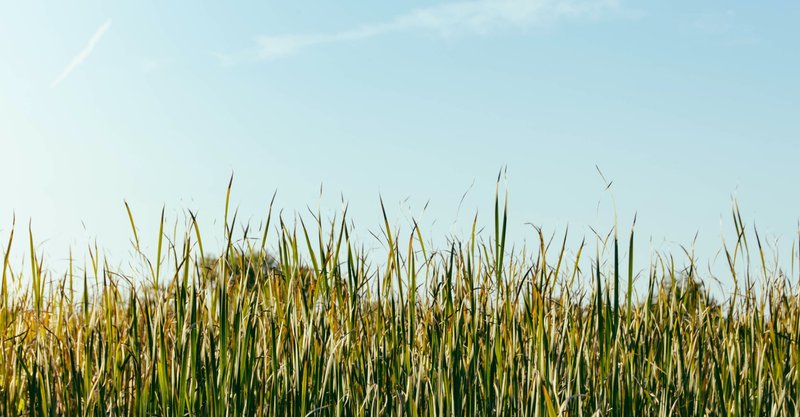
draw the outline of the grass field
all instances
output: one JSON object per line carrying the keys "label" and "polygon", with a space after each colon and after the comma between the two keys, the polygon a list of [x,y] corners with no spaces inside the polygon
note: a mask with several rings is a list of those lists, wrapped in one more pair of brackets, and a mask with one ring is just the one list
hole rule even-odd
{"label": "grass field", "polygon": [[[142,276],[131,277],[110,271],[94,250],[87,269],[72,264],[64,275],[46,272],[44,256],[35,250],[34,238],[19,228],[5,244],[0,305],[0,415],[5,416],[186,416],[400,416],[612,416],[800,416],[800,305],[795,280],[767,264],[759,235],[732,211],[737,238],[724,246],[734,286],[722,301],[710,298],[690,252],[656,257],[638,279],[643,290],[633,297],[633,227],[568,249],[565,238],[552,241],[540,232],[540,245],[512,251],[506,241],[507,206],[497,197],[491,236],[483,240],[476,231],[443,247],[427,247],[425,231],[410,225],[403,230],[387,221],[379,235],[385,246],[385,256],[377,256],[352,239],[346,219],[289,224],[273,214],[259,231],[243,228],[226,209],[227,247],[217,256],[204,255],[200,226],[192,216],[186,235],[168,238],[162,226],[156,254],[145,261]],[[143,259],[134,214],[129,210],[134,246]],[[29,253],[25,269],[11,264],[11,253]]]}

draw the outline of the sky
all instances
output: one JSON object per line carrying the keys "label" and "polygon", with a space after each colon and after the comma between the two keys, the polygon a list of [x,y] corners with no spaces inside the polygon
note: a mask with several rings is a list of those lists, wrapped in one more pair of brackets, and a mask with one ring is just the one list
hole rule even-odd
{"label": "sky", "polygon": [[0,237],[5,243],[14,220],[21,235],[30,223],[38,248],[55,265],[95,240],[113,262],[130,255],[132,234],[123,202],[129,202],[146,245],[153,250],[162,206],[169,221],[181,221],[191,209],[219,243],[227,182],[234,175],[231,203],[245,222],[262,223],[272,194],[287,220],[317,209],[330,219],[346,203],[366,245],[378,245],[368,232],[381,228],[381,197],[391,220],[407,226],[414,218],[433,240],[466,233],[477,210],[482,224],[490,225],[498,172],[504,171],[500,192],[508,188],[510,240],[517,243],[536,241],[533,224],[550,233],[570,231],[571,243],[612,228],[616,218],[625,234],[637,215],[637,254],[666,250],[680,255],[680,245],[695,245],[699,256],[712,260],[726,237],[730,243],[732,201],[736,199],[749,226],[756,224],[765,240],[775,242],[786,261],[798,228],[800,200],[796,162],[800,152],[800,57],[798,53],[800,2],[780,1],[475,0],[471,1],[313,2],[197,2],[0,2]]}

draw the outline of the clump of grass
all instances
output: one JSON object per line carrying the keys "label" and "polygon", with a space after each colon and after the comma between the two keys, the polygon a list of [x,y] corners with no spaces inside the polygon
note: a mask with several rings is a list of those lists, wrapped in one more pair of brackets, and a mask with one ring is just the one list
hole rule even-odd
{"label": "clump of grass", "polygon": [[[705,290],[694,259],[687,257],[688,268],[677,267],[673,257],[657,257],[646,274],[647,288],[642,297],[633,297],[633,229],[623,242],[616,235],[598,243],[594,258],[589,258],[586,242],[569,253],[565,239],[554,249],[540,231],[536,250],[511,250],[506,242],[507,214],[498,197],[494,217],[494,233],[488,241],[479,238],[475,221],[470,235],[443,248],[426,248],[422,230],[415,226],[403,235],[386,220],[382,232],[387,255],[378,259],[353,240],[346,217],[325,223],[288,225],[271,214],[257,237],[246,227],[240,240],[233,239],[234,221],[226,225],[226,245],[219,257],[204,257],[197,219],[192,213],[187,234],[165,239],[163,213],[155,260],[147,261],[142,276],[127,278],[103,266],[96,249],[90,251],[90,265],[80,273],[71,263],[65,275],[51,278],[35,248],[32,234],[28,236],[30,272],[14,271],[8,257],[15,243],[13,230],[4,250],[0,307],[0,415],[252,416],[476,416],[491,415],[568,416],[629,415],[656,416],[800,416],[800,299],[784,275],[766,266],[758,234],[755,243],[734,210],[737,240],[724,249],[735,286],[728,301],[717,304]],[[740,277],[741,262],[749,262],[748,236],[761,267]],[[128,209],[137,253],[141,253],[133,213]],[[277,250],[270,256],[264,251],[268,238]]]}

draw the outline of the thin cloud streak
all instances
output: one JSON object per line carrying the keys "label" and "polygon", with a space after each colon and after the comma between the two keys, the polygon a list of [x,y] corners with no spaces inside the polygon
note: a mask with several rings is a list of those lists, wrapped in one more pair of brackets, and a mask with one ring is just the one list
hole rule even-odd
{"label": "thin cloud streak", "polygon": [[90,39],[84,49],[80,51],[64,69],[60,75],[51,83],[51,88],[55,88],[62,82],[79,66],[88,58],[99,41],[111,26],[112,20],[109,19],[101,25]]}
{"label": "thin cloud streak", "polygon": [[338,32],[317,34],[297,34],[270,36],[262,36],[258,38],[258,59],[272,59],[287,55],[312,46],[341,42],[363,40],[393,33],[419,30],[432,32],[445,37],[463,34],[479,34],[484,35],[511,27],[518,29],[563,19],[593,17],[619,8],[619,2],[615,0],[474,0],[464,2],[450,3],[415,10],[385,22],[366,25]]}

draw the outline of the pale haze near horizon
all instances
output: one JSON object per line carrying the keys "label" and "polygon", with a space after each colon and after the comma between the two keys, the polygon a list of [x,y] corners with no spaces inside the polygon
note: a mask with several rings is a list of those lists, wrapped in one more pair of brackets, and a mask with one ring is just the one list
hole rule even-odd
{"label": "pale haze near horizon", "polygon": [[[637,212],[637,253],[646,268],[648,252],[666,250],[677,255],[697,237],[698,254],[706,263],[720,250],[722,233],[731,240],[730,210],[735,197],[750,228],[755,222],[764,238],[777,243],[786,266],[799,224],[796,157],[800,156],[798,22],[800,5],[788,2],[651,2],[510,0],[451,2],[416,1],[399,4],[280,2],[244,2],[210,6],[145,3],[132,4],[8,2],[0,6],[0,174],[0,239],[6,240],[15,215],[18,234],[13,255],[23,256],[29,220],[40,250],[53,266],[67,257],[69,246],[83,260],[87,243],[97,241],[114,263],[125,263],[132,237],[123,200],[132,205],[146,249],[152,251],[162,206],[170,223],[184,219],[187,208],[198,213],[212,247],[222,241],[221,223],[227,180],[234,174],[232,204],[242,219],[256,225],[264,219],[272,193],[287,219],[319,209],[330,218],[345,202],[365,244],[378,245],[368,232],[381,228],[380,196],[391,218],[408,229],[412,217],[437,242],[450,233],[464,236],[477,210],[483,225],[490,225],[497,173],[507,167],[510,239],[519,244],[537,240],[530,223],[559,234],[569,225],[572,243],[614,226],[614,205],[623,237]],[[612,182],[608,191],[596,167]]]}

